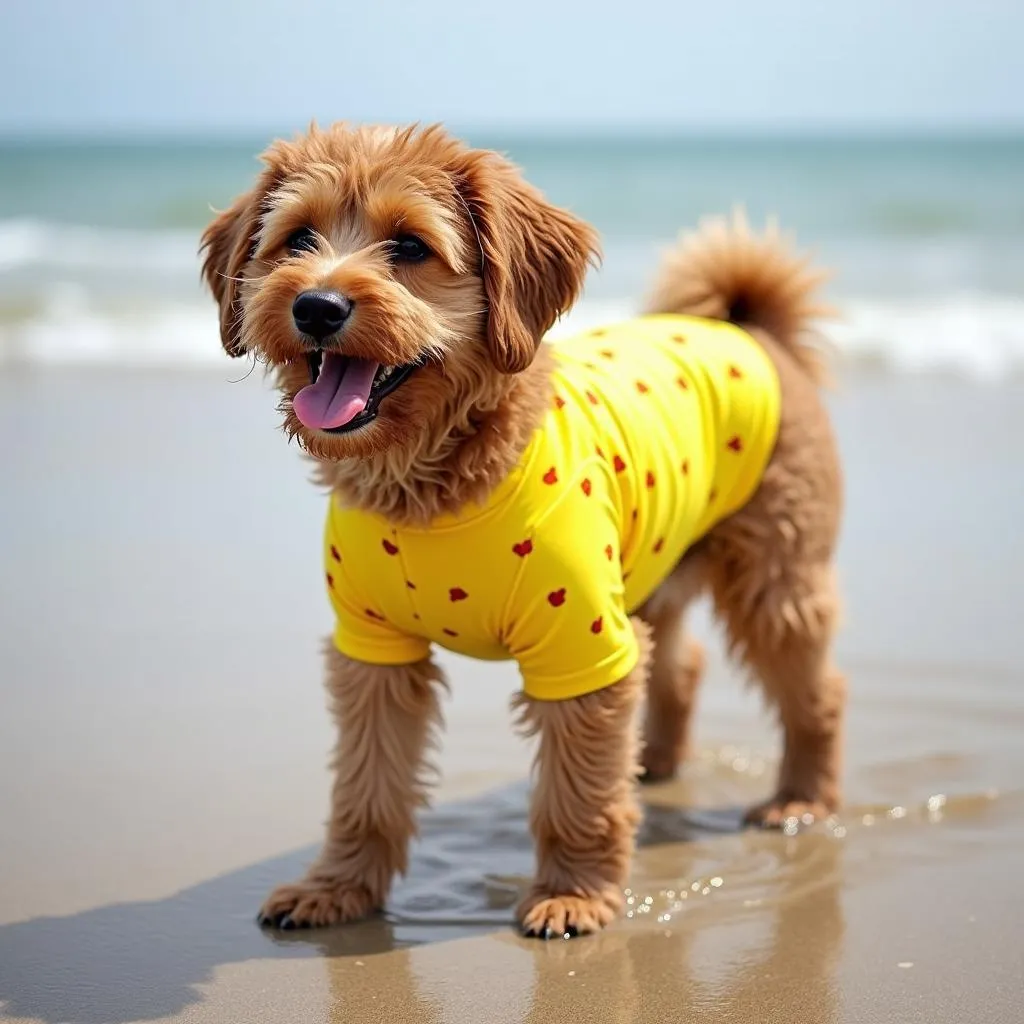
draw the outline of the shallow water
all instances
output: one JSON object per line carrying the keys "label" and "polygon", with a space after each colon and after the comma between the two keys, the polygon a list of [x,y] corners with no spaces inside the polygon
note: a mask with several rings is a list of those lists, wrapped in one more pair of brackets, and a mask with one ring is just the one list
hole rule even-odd
{"label": "shallow water", "polygon": [[836,818],[791,836],[739,829],[741,809],[769,792],[777,753],[777,733],[721,655],[704,608],[694,621],[713,654],[697,717],[698,754],[678,781],[642,790],[646,810],[624,918],[602,936],[544,944],[517,937],[511,909],[533,866],[526,825],[528,749],[511,735],[505,701],[516,683],[512,669],[446,658],[452,685],[438,806],[424,816],[410,871],[379,920],[318,933],[267,935],[254,926],[255,908],[272,885],[298,876],[315,853],[326,802],[329,730],[318,680],[316,641],[329,625],[317,578],[321,503],[278,434],[260,383],[229,386],[214,374],[21,374],[0,376],[0,429],[20,442],[3,450],[0,472],[8,488],[0,544],[4,574],[0,614],[0,1018],[23,1021],[251,1020],[574,1021],[1014,1021],[1024,1003],[1019,867],[1024,838],[1024,679],[1017,638],[1024,556],[1018,539],[1021,389],[982,389],[939,380],[859,380],[832,399],[847,467],[850,507],[839,561],[848,614],[837,654],[851,681],[845,808]]}

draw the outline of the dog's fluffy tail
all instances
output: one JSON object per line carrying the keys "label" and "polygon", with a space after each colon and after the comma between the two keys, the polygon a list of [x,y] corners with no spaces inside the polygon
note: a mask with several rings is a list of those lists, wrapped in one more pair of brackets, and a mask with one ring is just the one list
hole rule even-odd
{"label": "dog's fluffy tail", "polygon": [[714,218],[703,221],[695,232],[682,234],[676,247],[666,254],[645,309],[647,313],[677,313],[719,319],[768,332],[818,384],[825,384],[828,378],[822,340],[813,327],[813,321],[833,315],[832,308],[818,302],[816,293],[829,274],[810,265],[807,259],[796,254],[773,220],[760,236],[752,231],[742,210],[736,210],[731,218]]}

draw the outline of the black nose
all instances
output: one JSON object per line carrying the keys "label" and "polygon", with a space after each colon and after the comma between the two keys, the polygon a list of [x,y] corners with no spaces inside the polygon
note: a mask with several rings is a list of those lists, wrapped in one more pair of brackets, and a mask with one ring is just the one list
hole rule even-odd
{"label": "black nose", "polygon": [[307,291],[298,295],[293,303],[292,312],[295,325],[299,331],[319,341],[338,331],[342,327],[352,310],[352,304],[350,300],[334,292],[326,291]]}

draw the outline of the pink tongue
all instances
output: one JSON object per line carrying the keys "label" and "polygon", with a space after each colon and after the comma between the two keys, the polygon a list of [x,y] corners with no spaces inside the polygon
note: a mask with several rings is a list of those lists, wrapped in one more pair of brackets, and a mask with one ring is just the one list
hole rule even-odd
{"label": "pink tongue", "polygon": [[316,382],[300,390],[293,399],[293,409],[304,426],[311,429],[331,429],[347,424],[363,411],[368,401],[373,380],[379,366],[376,362],[324,352],[321,369]]}

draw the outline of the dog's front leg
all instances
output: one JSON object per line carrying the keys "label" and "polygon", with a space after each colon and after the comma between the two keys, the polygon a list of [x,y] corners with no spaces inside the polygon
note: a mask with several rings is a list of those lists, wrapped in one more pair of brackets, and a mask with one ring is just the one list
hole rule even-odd
{"label": "dog's front leg", "polygon": [[539,736],[536,783],[531,811],[531,828],[536,846],[537,870],[531,889],[517,910],[524,934],[545,938],[569,936],[596,931],[608,924],[620,910],[640,815],[635,796],[635,780],[639,771],[636,708],[644,691],[650,651],[647,626],[634,619],[642,652],[638,665],[627,677],[602,690],[565,701],[541,701],[523,697],[519,705],[526,730]]}
{"label": "dog's front leg", "polygon": [[441,717],[437,691],[445,684],[440,669],[429,659],[402,666],[375,666],[351,660],[328,647],[326,684],[339,737],[332,765],[335,772],[327,834],[323,850],[304,880],[275,889],[260,911],[260,924],[287,928],[326,926],[364,917],[383,905],[395,875],[406,871],[409,842],[416,829],[415,812],[427,799],[427,768],[424,757]]}

